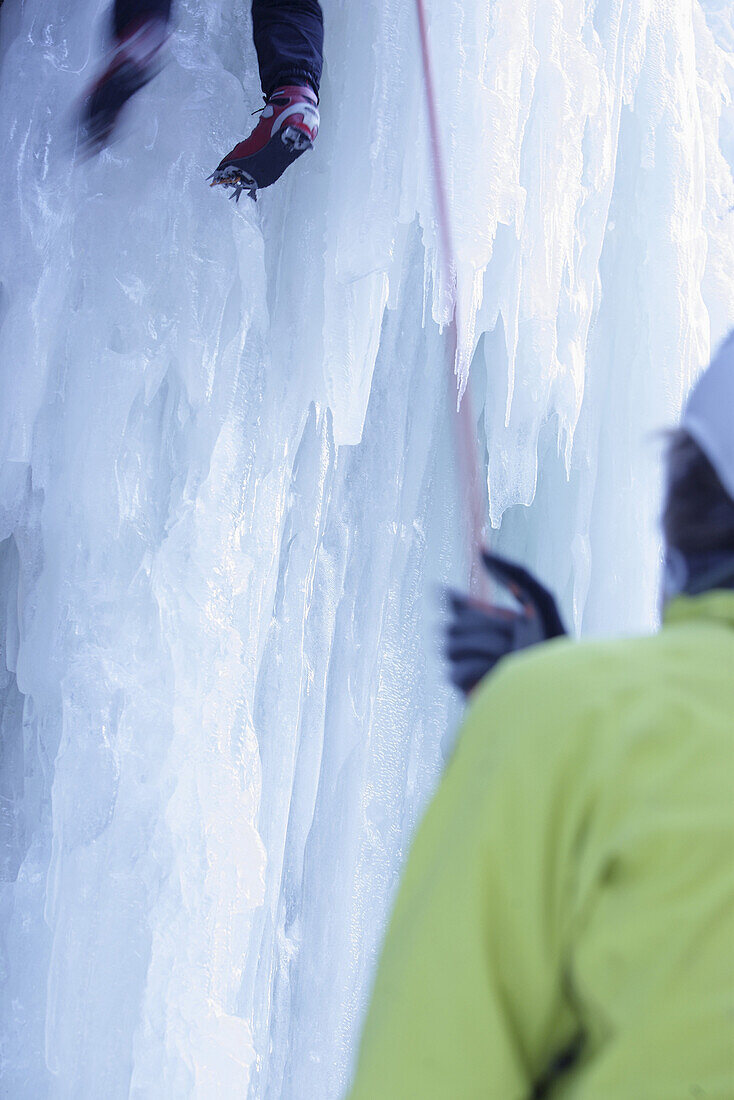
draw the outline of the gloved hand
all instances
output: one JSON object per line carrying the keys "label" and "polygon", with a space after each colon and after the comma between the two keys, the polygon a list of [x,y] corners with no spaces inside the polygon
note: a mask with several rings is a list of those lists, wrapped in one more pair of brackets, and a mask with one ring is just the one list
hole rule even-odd
{"label": "gloved hand", "polygon": [[502,657],[541,642],[567,633],[562,622],[553,595],[526,570],[484,550],[481,557],[487,570],[497,582],[508,588],[520,605],[520,611],[509,610],[451,591],[447,593],[451,612],[446,631],[446,656],[450,664],[450,680],[467,696],[485,675],[492,670]]}

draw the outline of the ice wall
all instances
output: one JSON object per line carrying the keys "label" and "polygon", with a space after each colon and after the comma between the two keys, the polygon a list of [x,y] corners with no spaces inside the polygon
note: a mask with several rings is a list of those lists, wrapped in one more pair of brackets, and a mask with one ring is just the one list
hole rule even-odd
{"label": "ice wall", "polygon": [[[455,284],[442,279],[414,13],[411,3],[325,3],[327,51],[319,142],[259,204],[230,204],[203,179],[248,127],[259,98],[247,3],[179,3],[169,66],[137,97],[123,140],[95,161],[76,164],[69,151],[69,111],[98,63],[99,0],[6,0],[0,11],[0,203],[0,1073],[2,1094],[15,1098],[337,1098],[342,1092],[385,916],[415,820],[435,782],[460,712],[443,679],[435,638],[437,584],[465,581],[465,550],[453,455],[447,330]],[[729,3],[638,0],[433,0],[428,6],[462,303],[458,369],[472,387],[495,536],[504,551],[520,555],[561,593],[568,618],[587,631],[649,628],[655,617],[657,448],[652,432],[673,423],[687,384],[734,319],[733,28]]]}

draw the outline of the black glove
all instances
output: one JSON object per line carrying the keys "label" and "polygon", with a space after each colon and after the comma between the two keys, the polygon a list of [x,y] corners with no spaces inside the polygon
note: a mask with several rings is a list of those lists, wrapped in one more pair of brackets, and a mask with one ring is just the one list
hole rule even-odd
{"label": "black glove", "polygon": [[485,675],[492,670],[502,657],[541,642],[567,633],[562,622],[553,595],[525,569],[484,550],[482,557],[487,571],[499,583],[508,588],[520,605],[519,612],[502,608],[451,591],[447,592],[451,615],[446,630],[446,656],[450,664],[450,680],[467,696]]}

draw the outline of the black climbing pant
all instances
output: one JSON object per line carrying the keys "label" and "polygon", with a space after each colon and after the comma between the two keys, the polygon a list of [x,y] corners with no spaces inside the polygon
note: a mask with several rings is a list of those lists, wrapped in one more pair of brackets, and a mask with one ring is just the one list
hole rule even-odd
{"label": "black climbing pant", "polygon": [[[263,92],[267,95],[280,85],[292,83],[309,83],[318,94],[322,68],[323,48],[323,16],[318,0],[252,0],[253,37],[257,55]],[[156,16],[166,21],[170,20],[172,0],[115,0],[113,16],[114,33],[119,39],[131,25],[151,16]]]}

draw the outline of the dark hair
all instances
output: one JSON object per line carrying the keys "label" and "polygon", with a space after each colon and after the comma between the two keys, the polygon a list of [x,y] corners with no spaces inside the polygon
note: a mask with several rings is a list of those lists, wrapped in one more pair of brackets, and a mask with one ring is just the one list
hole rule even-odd
{"label": "dark hair", "polygon": [[703,554],[734,552],[734,502],[724,488],[711,463],[695,440],[684,429],[677,429],[670,434],[667,452],[667,488],[662,520],[663,531],[666,543],[687,557]]}

